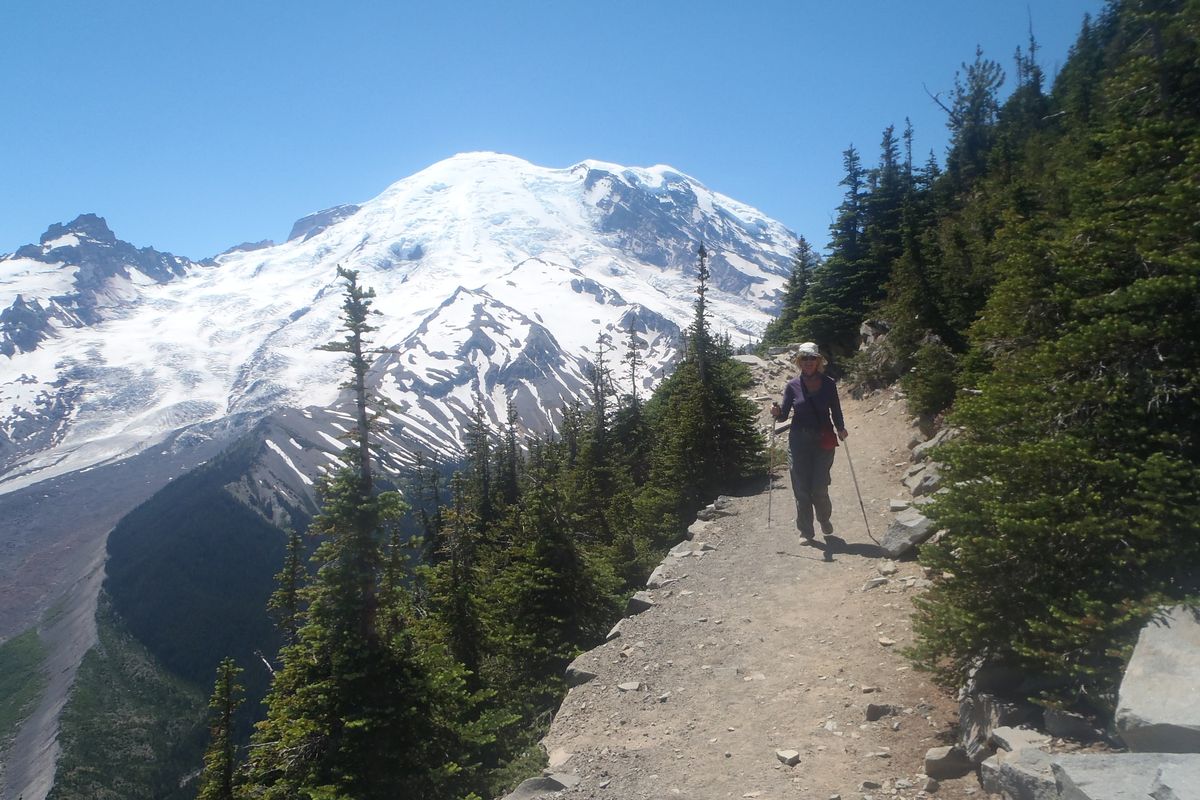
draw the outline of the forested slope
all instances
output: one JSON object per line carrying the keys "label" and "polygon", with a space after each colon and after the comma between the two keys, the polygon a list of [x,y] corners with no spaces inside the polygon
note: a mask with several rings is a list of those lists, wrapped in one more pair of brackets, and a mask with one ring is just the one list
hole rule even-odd
{"label": "forested slope", "polygon": [[884,130],[877,167],[868,170],[854,147],[845,153],[845,199],[838,211],[828,258],[793,276],[789,307],[768,333],[768,342],[811,338],[842,352],[854,349],[864,317],[887,337],[853,359],[852,376],[864,386],[900,379],[913,409],[933,425],[944,417],[964,434],[940,451],[949,488],[929,512],[949,534],[921,556],[943,576],[917,611],[918,661],[952,683],[982,659],[1016,665],[1045,676],[1042,700],[1102,716],[1112,709],[1119,670],[1139,626],[1162,601],[1195,598],[1200,570],[1200,471],[1197,460],[1200,294],[1200,3],[1149,0],[1112,3],[1098,19],[1087,19],[1065,65],[1048,89],[1034,38],[1017,51],[1012,75],[980,53],[959,72],[952,96],[941,99],[953,137],[945,162],[913,163],[910,131]]}

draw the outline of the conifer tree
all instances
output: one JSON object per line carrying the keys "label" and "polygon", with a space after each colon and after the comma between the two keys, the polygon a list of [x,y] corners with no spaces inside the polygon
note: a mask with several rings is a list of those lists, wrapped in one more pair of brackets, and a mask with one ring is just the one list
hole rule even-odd
{"label": "conifer tree", "polygon": [[791,272],[785,286],[780,310],[777,318],[771,321],[764,331],[760,347],[781,346],[796,340],[795,328],[807,295],[812,274],[819,264],[818,257],[805,237],[800,236],[793,256]]}
{"label": "conifer tree", "polygon": [[283,667],[276,672],[269,696],[267,718],[259,724],[252,743],[247,796],[269,800],[309,795],[354,797],[358,800],[406,795],[433,797],[455,785],[472,748],[465,718],[470,705],[461,674],[450,665],[418,650],[407,626],[403,607],[381,609],[381,595],[391,603],[405,603],[399,587],[385,584],[384,570],[391,525],[406,509],[396,492],[373,492],[366,377],[370,362],[365,337],[372,293],[359,287],[356,272],[338,269],[346,284],[343,322],[347,336],[330,347],[347,353],[352,376],[347,388],[356,402],[358,427],[353,433],[354,443],[342,453],[346,466],[323,484],[322,509],[309,531],[323,539],[314,557],[320,567],[306,594],[308,605],[296,644],[283,650]]}
{"label": "conifer tree", "polygon": [[204,756],[204,766],[199,781],[198,800],[235,800],[235,779],[239,763],[234,734],[235,715],[244,700],[242,687],[236,682],[242,671],[231,658],[226,658],[219,664],[213,693],[209,705],[209,743]]}
{"label": "conifer tree", "polygon": [[275,576],[276,588],[268,602],[268,610],[275,614],[276,624],[282,636],[284,647],[295,645],[298,639],[298,633],[302,617],[302,602],[301,598],[307,575],[305,567],[303,539],[299,532],[289,527],[287,531],[288,541],[283,569]]}
{"label": "conifer tree", "polygon": [[[964,428],[963,438],[940,453],[951,488],[930,510],[950,535],[921,555],[943,577],[921,602],[916,622],[920,662],[955,681],[983,655],[1057,679],[1044,701],[1092,713],[1111,713],[1121,667],[1140,626],[1159,604],[1195,597],[1200,569],[1200,440],[1195,363],[1200,363],[1200,283],[1199,206],[1188,196],[1200,158],[1200,83],[1195,80],[1197,8],[1190,3],[1116,5],[1105,24],[1107,61],[1099,74],[1083,79],[1096,62],[1064,68],[1066,100],[1077,105],[1081,83],[1091,92],[1087,117],[1070,118],[1045,157],[1059,176],[1053,203],[1025,205],[1026,215],[1010,215],[996,240],[1001,253],[996,286],[972,335],[972,348],[1000,353],[974,395],[959,399],[953,419]],[[1075,51],[1091,59],[1090,46]]]}
{"label": "conifer tree", "polygon": [[801,307],[795,328],[796,338],[828,343],[830,347],[839,350],[849,350],[855,341],[858,327],[862,319],[863,306],[854,299],[856,280],[867,255],[863,234],[867,196],[865,190],[867,175],[857,151],[852,144],[843,154],[844,177],[839,184],[847,188],[831,230],[830,255],[815,272]]}

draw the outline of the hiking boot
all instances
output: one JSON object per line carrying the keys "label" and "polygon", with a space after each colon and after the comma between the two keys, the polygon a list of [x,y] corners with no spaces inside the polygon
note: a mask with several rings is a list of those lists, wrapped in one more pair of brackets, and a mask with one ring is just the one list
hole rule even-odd
{"label": "hiking boot", "polygon": [[802,534],[801,537],[801,542],[800,542],[802,546],[816,546],[815,538],[813,534]]}

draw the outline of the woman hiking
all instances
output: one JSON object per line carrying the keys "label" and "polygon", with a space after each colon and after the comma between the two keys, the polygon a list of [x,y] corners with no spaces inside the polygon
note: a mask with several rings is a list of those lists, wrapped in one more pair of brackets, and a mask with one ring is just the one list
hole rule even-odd
{"label": "woman hiking", "polygon": [[833,532],[831,519],[832,508],[829,494],[830,472],[838,439],[845,440],[847,435],[835,381],[824,373],[826,362],[815,343],[805,342],[800,345],[792,362],[800,369],[797,376],[787,382],[781,403],[773,403],[770,410],[774,420],[783,421],[793,416],[789,432],[789,457],[790,477],[796,504],[796,526],[804,544],[814,545],[814,514],[824,536],[829,537]]}

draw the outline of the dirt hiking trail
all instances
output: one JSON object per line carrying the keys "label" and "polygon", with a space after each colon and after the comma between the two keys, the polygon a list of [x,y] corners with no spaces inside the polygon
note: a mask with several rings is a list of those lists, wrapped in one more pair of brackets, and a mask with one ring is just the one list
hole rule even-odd
{"label": "dirt hiking trail", "polygon": [[[909,497],[900,480],[909,463],[909,443],[915,433],[902,402],[890,390],[856,401],[841,391],[849,445],[838,449],[832,474],[834,538],[817,547],[801,545],[794,526],[794,506],[784,463],[776,467],[773,492],[731,498],[728,515],[699,526],[690,548],[705,543],[715,549],[664,560],[664,572],[675,581],[648,593],[656,606],[620,622],[618,636],[579,657],[573,665],[597,676],[569,691],[544,741],[552,773],[570,787],[557,793],[523,796],[631,800],[647,798],[815,798],[984,798],[974,776],[930,786],[922,773],[926,750],[949,743],[958,710],[955,700],[910,666],[899,651],[912,641],[910,614],[925,577],[916,561],[888,563],[867,534],[847,459],[849,450],[873,534],[878,540],[892,518],[888,500]],[[767,405],[780,395],[790,369],[782,358],[752,367],[760,387],[754,391],[765,429]],[[890,707],[880,719],[868,720],[868,704]],[[799,761],[787,766],[780,751],[796,751]],[[866,584],[882,577],[886,582],[868,589]]]}

